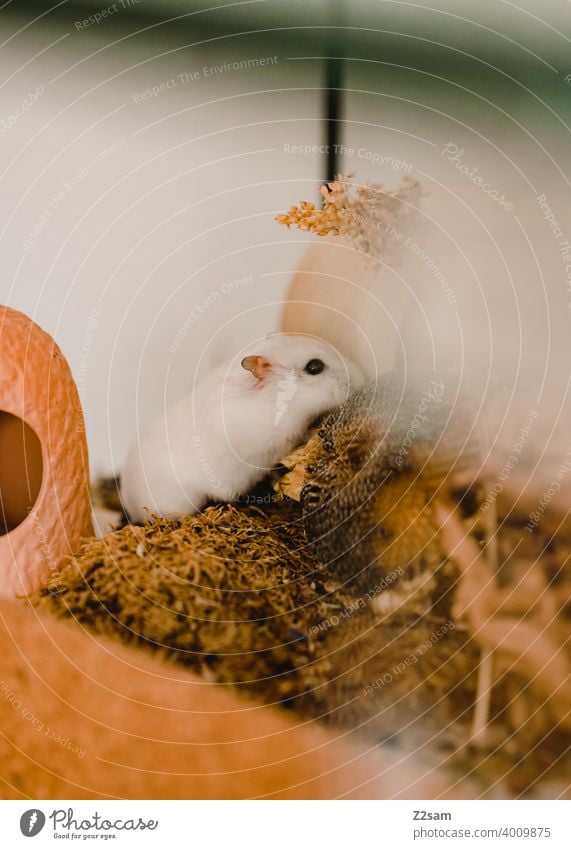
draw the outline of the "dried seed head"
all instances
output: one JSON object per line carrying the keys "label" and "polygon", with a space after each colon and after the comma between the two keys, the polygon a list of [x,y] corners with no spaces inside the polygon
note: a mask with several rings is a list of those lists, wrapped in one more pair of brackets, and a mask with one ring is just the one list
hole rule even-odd
{"label": "dried seed head", "polygon": [[312,232],[319,236],[336,235],[342,236],[361,252],[373,258],[386,260],[398,243],[395,234],[408,229],[418,214],[418,202],[422,194],[419,182],[411,177],[404,177],[399,186],[388,191],[382,183],[353,186],[352,181],[354,174],[349,173],[321,187],[320,192],[323,199],[323,208],[318,208],[310,201],[303,201],[297,206],[292,206],[287,213],[276,216],[277,221],[288,226],[294,225],[304,231]]}

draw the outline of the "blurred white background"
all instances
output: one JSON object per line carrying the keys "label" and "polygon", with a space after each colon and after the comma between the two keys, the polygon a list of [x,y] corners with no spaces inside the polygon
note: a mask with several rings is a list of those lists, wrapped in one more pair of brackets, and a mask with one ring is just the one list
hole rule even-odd
{"label": "blurred white background", "polygon": [[[571,273],[537,198],[543,194],[563,233],[571,238],[569,207],[571,71],[568,3],[454,3],[359,2],[302,4],[271,0],[198,10],[199,3],[154,3],[142,0],[128,9],[120,3],[97,23],[88,18],[112,7],[90,3],[64,3],[52,13],[43,4],[9,3],[0,10],[1,277],[0,301],[25,312],[57,339],[76,377],[85,411],[92,468],[97,472],[118,471],[136,428],[191,386],[198,367],[278,327],[281,301],[310,236],[280,228],[273,216],[301,199],[315,200],[326,169],[324,152],[291,153],[291,146],[324,144],[324,56],[344,56],[342,143],[353,152],[340,158],[339,168],[356,171],[356,180],[395,183],[405,174],[419,178],[427,189],[421,258],[405,251],[397,274],[412,297],[400,338],[409,358],[501,370],[514,382],[531,375],[563,394],[568,380]],[[509,211],[463,174],[443,149],[463,151],[460,159],[514,206]],[[183,14],[179,21],[163,26],[160,20]]]}

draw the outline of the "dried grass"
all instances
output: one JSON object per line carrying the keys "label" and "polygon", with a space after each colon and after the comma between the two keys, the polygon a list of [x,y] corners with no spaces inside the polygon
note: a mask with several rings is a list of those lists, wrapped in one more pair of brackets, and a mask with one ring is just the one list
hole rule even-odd
{"label": "dried grass", "polygon": [[[474,653],[461,630],[446,628],[430,652],[423,647],[447,621],[447,604],[441,603],[423,620],[407,615],[386,620],[374,616],[367,603],[340,589],[331,588],[327,571],[309,555],[299,506],[283,500],[265,510],[250,506],[217,506],[177,523],[162,521],[143,527],[129,526],[86,544],[78,556],[63,565],[33,601],[38,607],[62,617],[72,617],[92,629],[159,652],[165,659],[186,665],[211,680],[236,687],[247,696],[296,710],[300,716],[359,730],[376,741],[389,739],[434,746],[451,723],[469,711],[474,683],[468,671],[474,664]],[[443,572],[437,593],[442,600],[451,579]],[[394,678],[390,684],[378,684],[388,672]],[[409,657],[405,671],[394,672]]]}
{"label": "dried grass", "polygon": [[353,186],[353,172],[321,187],[320,191],[323,201],[322,209],[309,201],[302,201],[299,206],[292,206],[288,212],[277,216],[275,220],[289,227],[293,225],[304,231],[311,232],[321,237],[331,235],[343,237],[359,251],[368,256],[386,261],[391,257],[400,241],[395,237],[408,230],[417,215],[421,189],[419,182],[410,177],[403,177],[400,185],[394,189],[388,189],[381,183]]}
{"label": "dried grass", "polygon": [[[326,422],[307,446],[286,461],[292,472],[277,484],[278,494],[268,484],[260,493],[260,506],[249,504],[216,506],[177,522],[159,521],[143,527],[129,525],[86,544],[76,557],[65,562],[32,601],[40,608],[158,654],[167,661],[188,666],[208,680],[238,689],[245,696],[293,710],[303,719],[312,718],[363,734],[368,740],[398,742],[405,750],[425,748],[434,764],[444,763],[479,780],[483,793],[541,795],[546,781],[564,795],[568,783],[571,704],[569,634],[570,597],[569,538],[550,521],[529,534],[515,515],[500,507],[497,531],[497,570],[485,550],[487,522],[478,518],[481,493],[457,494],[455,503],[443,502],[442,476],[425,469],[421,485],[389,487],[375,478],[378,492],[366,509],[357,507],[350,527],[368,535],[362,554],[381,566],[429,562],[430,582],[424,587],[423,608],[402,601],[409,589],[405,580],[376,594],[377,602],[397,587],[402,600],[385,611],[376,604],[376,616],[362,584],[338,583],[336,567],[317,561],[301,494],[312,479],[323,438],[328,462],[336,468],[327,479],[331,485],[341,482],[345,508],[352,511],[350,483],[361,466],[370,430],[359,423],[360,442],[340,450],[338,439],[355,421],[338,419],[337,430]],[[485,747],[472,748],[472,725],[479,668],[491,673]],[[388,525],[383,517],[396,496],[399,504]],[[425,507],[437,491],[440,506]],[[481,654],[492,662],[480,667]]]}

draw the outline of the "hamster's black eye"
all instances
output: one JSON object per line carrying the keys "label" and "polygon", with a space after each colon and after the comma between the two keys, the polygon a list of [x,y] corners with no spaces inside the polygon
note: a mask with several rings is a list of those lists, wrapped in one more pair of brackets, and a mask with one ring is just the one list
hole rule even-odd
{"label": "hamster's black eye", "polygon": [[323,361],[319,359],[312,359],[305,365],[305,370],[308,374],[312,375],[316,375],[321,373],[324,369],[325,365]]}

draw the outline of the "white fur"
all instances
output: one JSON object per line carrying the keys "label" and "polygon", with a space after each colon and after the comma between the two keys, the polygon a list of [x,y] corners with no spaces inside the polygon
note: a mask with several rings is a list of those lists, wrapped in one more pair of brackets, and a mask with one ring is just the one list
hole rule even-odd
{"label": "white fur", "polygon": [[[271,372],[261,381],[241,366],[241,357],[219,366],[197,385],[193,393],[166,410],[142,435],[131,448],[121,478],[121,492],[124,506],[132,521],[141,521],[153,514],[166,517],[197,512],[209,500],[230,501],[247,492],[286,454],[304,440],[309,426],[316,417],[342,404],[351,392],[364,382],[360,370],[327,343],[307,336],[292,334],[275,334],[264,339],[245,354],[264,357],[271,365]],[[308,375],[303,369],[310,359],[321,359],[327,366],[319,375]]]}

